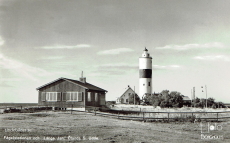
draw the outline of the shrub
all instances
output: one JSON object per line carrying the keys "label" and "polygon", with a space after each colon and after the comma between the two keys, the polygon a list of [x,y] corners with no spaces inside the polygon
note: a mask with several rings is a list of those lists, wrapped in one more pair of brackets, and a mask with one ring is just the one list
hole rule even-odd
{"label": "shrub", "polygon": [[179,122],[183,122],[187,120],[185,118],[180,116],[176,116],[174,119],[174,121]]}
{"label": "shrub", "polygon": [[196,116],[195,115],[191,115],[186,117],[182,116],[176,116],[174,119],[174,121],[179,122],[187,122],[185,121],[194,122],[196,120]]}
{"label": "shrub", "polygon": [[216,105],[214,103],[212,106],[213,109],[216,109]]}
{"label": "shrub", "polygon": [[11,108],[9,109],[4,110],[4,113],[11,113],[20,112],[22,110],[14,108]]}
{"label": "shrub", "polygon": [[187,121],[194,122],[196,119],[195,115],[190,115],[192,116],[187,116]]}
{"label": "shrub", "polygon": [[196,118],[197,123],[198,122],[201,122],[201,120],[199,116],[198,118]]}

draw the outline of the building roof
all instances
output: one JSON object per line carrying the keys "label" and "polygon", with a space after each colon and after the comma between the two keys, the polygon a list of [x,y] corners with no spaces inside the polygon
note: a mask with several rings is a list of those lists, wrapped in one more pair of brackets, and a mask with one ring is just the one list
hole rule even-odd
{"label": "building roof", "polygon": [[51,84],[60,80],[63,80],[71,82],[74,84],[75,84],[87,89],[100,91],[107,92],[107,91],[103,89],[91,84],[86,82],[84,83],[80,81],[66,78],[62,78],[62,77],[58,79],[44,85],[37,88],[37,90],[38,90],[47,86]]}
{"label": "building roof", "polygon": [[156,95],[157,96],[161,94],[159,93],[155,93],[155,92],[151,95]]}
{"label": "building roof", "polygon": [[123,94],[119,97],[117,98],[119,99],[129,90],[130,90],[134,93],[136,94],[134,95],[139,97],[137,93],[129,86],[128,87]]}
{"label": "building roof", "polygon": [[183,100],[192,100],[187,96],[183,96]]}
{"label": "building roof", "polygon": [[122,95],[123,95],[129,90],[130,90],[135,93],[133,89],[132,88],[128,86],[128,87]]}

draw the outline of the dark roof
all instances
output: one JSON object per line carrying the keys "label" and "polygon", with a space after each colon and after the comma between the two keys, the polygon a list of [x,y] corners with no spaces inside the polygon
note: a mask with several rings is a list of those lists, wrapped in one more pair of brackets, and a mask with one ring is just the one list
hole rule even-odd
{"label": "dark roof", "polygon": [[103,91],[107,91],[103,89],[89,83],[88,82],[84,83],[83,82],[71,79],[69,79],[65,78],[65,79],[73,82],[77,84],[87,88],[87,89],[96,90]]}
{"label": "dark roof", "polygon": [[160,93],[155,93],[155,92],[151,95],[160,95]]}
{"label": "dark roof", "polygon": [[183,100],[192,100],[187,96],[183,96]]}
{"label": "dark roof", "polygon": [[121,98],[130,88],[134,93],[136,94],[134,95],[139,97],[137,93],[129,86],[128,87],[125,91],[119,98]]}
{"label": "dark roof", "polygon": [[83,87],[84,88],[92,90],[102,91],[107,92],[107,91],[103,89],[89,83],[88,82],[84,83],[80,81],[66,78],[60,78],[58,79],[53,81],[42,86],[37,88],[37,90],[38,90],[55,82],[61,80],[65,80],[73,83]]}
{"label": "dark roof", "polygon": [[134,89],[133,91],[132,88],[128,86],[128,87],[122,95],[123,96],[130,88],[134,93]]}

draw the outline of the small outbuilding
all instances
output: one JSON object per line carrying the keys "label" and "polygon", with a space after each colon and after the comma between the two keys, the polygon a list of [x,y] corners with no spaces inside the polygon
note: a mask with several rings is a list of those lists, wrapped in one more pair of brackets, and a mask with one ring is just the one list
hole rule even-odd
{"label": "small outbuilding", "polygon": [[183,105],[187,106],[191,106],[191,99],[187,96],[182,95],[183,101]]}
{"label": "small outbuilding", "polygon": [[93,109],[101,107],[105,105],[105,100],[107,91],[94,85],[87,82],[85,77],[81,77],[79,81],[77,80],[65,78],[60,78],[44,85],[37,88],[38,92],[38,104],[43,106],[47,106],[55,108],[64,109],[71,109],[82,110],[84,111],[89,109]]}
{"label": "small outbuilding", "polygon": [[[128,87],[124,93],[118,98],[117,97],[116,104],[140,104],[140,99],[139,97],[135,92],[129,85]],[[134,94],[135,96],[135,101],[134,98]]]}

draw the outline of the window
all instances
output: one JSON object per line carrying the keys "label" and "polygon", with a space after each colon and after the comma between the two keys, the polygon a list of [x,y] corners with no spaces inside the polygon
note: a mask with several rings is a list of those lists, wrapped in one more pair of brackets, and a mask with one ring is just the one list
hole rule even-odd
{"label": "window", "polygon": [[126,99],[126,102],[128,102],[128,99]]}
{"label": "window", "polygon": [[149,81],[149,85],[150,87],[150,83]]}
{"label": "window", "polygon": [[91,92],[88,92],[88,96],[87,97],[89,98],[87,98],[90,103],[91,101]]}
{"label": "window", "polygon": [[43,92],[41,94],[41,101],[46,101],[46,94],[47,93]]}
{"label": "window", "polygon": [[98,93],[95,93],[95,100],[97,103],[98,99]]}
{"label": "window", "polygon": [[71,101],[71,94],[72,93],[68,92],[66,94],[66,101]]}
{"label": "window", "polygon": [[61,92],[58,92],[57,95],[57,101],[61,101]]}
{"label": "window", "polygon": [[71,95],[72,99],[71,97],[72,101],[77,101],[77,96],[78,98],[77,93],[78,92],[75,92],[71,93]]}
{"label": "window", "polygon": [[82,92],[78,92],[78,101],[82,101],[82,97],[83,93]]}
{"label": "window", "polygon": [[63,93],[63,95],[62,100],[65,101],[82,101],[82,93],[80,92],[65,92],[67,93]]}
{"label": "window", "polygon": [[142,85],[145,86],[145,84]]}
{"label": "window", "polygon": [[66,100],[67,96],[67,93],[65,92],[63,93],[62,94],[62,101],[66,101],[67,99]]}
{"label": "window", "polygon": [[[46,95],[46,99],[45,99],[46,101],[60,101],[61,100],[61,93],[60,92],[47,92],[45,94]],[[44,96],[44,95],[43,95]],[[43,100],[44,100],[44,99]]]}

